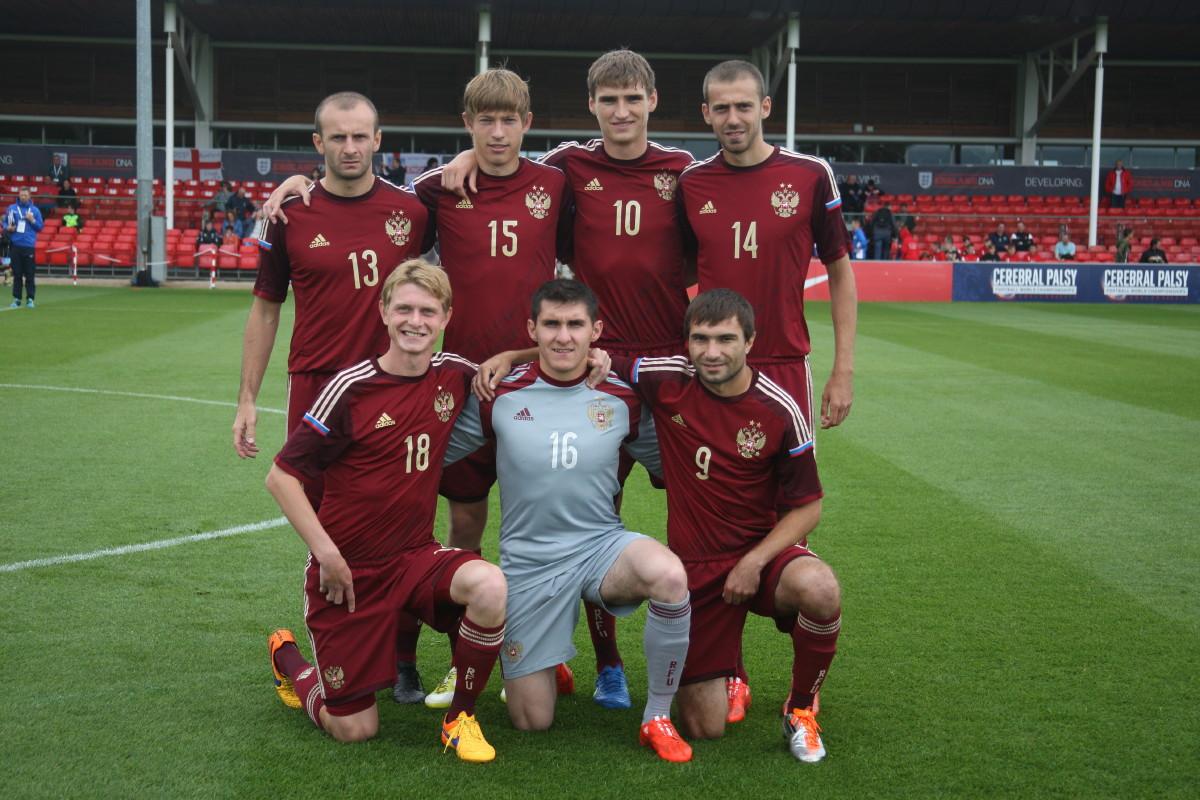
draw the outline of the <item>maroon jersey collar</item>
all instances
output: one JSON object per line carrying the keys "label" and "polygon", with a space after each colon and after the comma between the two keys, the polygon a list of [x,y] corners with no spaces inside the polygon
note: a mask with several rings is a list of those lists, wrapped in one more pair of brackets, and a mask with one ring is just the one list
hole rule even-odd
{"label": "maroon jersey collar", "polygon": [[720,161],[726,169],[735,172],[751,172],[763,168],[776,160],[779,154],[780,150],[779,146],[774,146],[771,154],[764,160],[756,164],[749,166],[738,166],[730,164],[725,158],[722,150]]}
{"label": "maroon jersey collar", "polygon": [[351,203],[367,199],[371,197],[377,192],[381,185],[381,181],[379,177],[375,175],[371,188],[366,192],[360,195],[347,197],[332,194],[325,189],[318,180],[314,185],[312,194],[321,196],[338,203]]}
{"label": "maroon jersey collar", "polygon": [[501,183],[517,179],[525,173],[527,169],[528,159],[519,156],[518,169],[508,175],[499,176],[489,174],[480,169],[479,176],[487,182]]}
{"label": "maroon jersey collar", "polygon": [[373,356],[370,360],[378,375],[389,381],[402,384],[419,382],[423,380],[428,376],[430,368],[420,375],[414,376],[404,376],[391,373],[383,369],[380,364],[378,356]]}

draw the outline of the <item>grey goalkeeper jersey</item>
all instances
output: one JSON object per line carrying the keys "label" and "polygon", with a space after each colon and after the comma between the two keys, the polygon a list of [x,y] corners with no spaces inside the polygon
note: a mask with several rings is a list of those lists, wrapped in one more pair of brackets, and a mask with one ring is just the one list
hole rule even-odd
{"label": "grey goalkeeper jersey", "polygon": [[620,488],[618,477],[619,453],[622,447],[654,474],[662,474],[653,422],[630,386],[612,375],[596,389],[589,389],[583,378],[568,385],[540,374],[537,363],[518,367],[499,384],[493,402],[481,403],[472,395],[455,424],[445,461],[447,465],[475,451],[489,439],[495,439],[502,516],[500,537],[501,565],[511,588],[529,585],[575,567],[593,553],[595,548],[624,527],[612,504]]}

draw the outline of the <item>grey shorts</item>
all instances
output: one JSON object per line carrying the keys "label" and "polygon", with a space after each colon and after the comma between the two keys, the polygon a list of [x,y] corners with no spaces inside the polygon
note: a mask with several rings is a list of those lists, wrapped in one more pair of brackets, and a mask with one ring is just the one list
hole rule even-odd
{"label": "grey shorts", "polygon": [[579,619],[579,602],[581,598],[604,608],[615,616],[626,616],[634,612],[641,603],[615,606],[604,603],[600,592],[603,579],[624,550],[634,541],[650,538],[641,534],[620,530],[575,566],[561,573],[550,575],[543,581],[526,582],[515,590],[510,584],[507,601],[506,637],[501,649],[500,660],[503,677],[509,679],[525,676],[570,660],[577,652],[573,642],[574,629]]}

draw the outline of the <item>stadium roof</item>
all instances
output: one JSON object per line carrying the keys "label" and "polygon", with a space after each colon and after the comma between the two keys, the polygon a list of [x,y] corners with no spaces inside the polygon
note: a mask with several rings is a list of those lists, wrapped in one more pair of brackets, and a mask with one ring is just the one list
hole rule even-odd
{"label": "stadium roof", "polygon": [[[599,52],[621,45],[656,54],[745,54],[773,39],[792,12],[800,15],[800,56],[879,58],[1007,58],[1043,48],[1090,29],[1098,16],[1109,19],[1109,58],[1147,60],[1195,60],[1195,43],[1200,36],[1200,3],[1190,0],[691,0],[497,0],[492,3],[492,49],[496,55],[515,50]],[[345,47],[420,47],[474,50],[480,2],[463,0],[178,0],[177,5],[189,22],[219,42],[324,44]],[[4,13],[6,35],[129,38],[134,30],[135,3],[104,0],[59,0],[50,14],[44,4],[16,3]],[[153,0],[155,34],[162,30],[162,0]]]}

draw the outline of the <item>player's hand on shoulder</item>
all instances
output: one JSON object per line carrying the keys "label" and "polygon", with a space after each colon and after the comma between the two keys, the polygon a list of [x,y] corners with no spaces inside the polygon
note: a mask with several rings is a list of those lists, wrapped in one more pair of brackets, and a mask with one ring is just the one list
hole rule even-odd
{"label": "player's hand on shoulder", "polygon": [[481,402],[489,402],[495,398],[495,389],[501,380],[511,372],[513,359],[511,351],[506,351],[489,358],[481,364],[472,382],[472,391]]}
{"label": "player's hand on shoulder", "polygon": [[311,193],[308,187],[311,179],[301,175],[293,175],[280,184],[263,204],[260,216],[271,222],[287,224],[288,220],[282,209],[282,204],[285,199],[291,196],[300,196],[305,206],[311,205]]}
{"label": "player's hand on shoulder", "polygon": [[589,352],[588,360],[589,372],[586,383],[589,388],[595,388],[607,379],[612,365],[611,357],[606,350],[599,348],[592,348]]}
{"label": "player's hand on shoulder", "polygon": [[465,198],[467,197],[467,187],[473,193],[477,193],[478,162],[473,150],[468,150],[460,153],[442,168],[441,184],[444,189]]}

